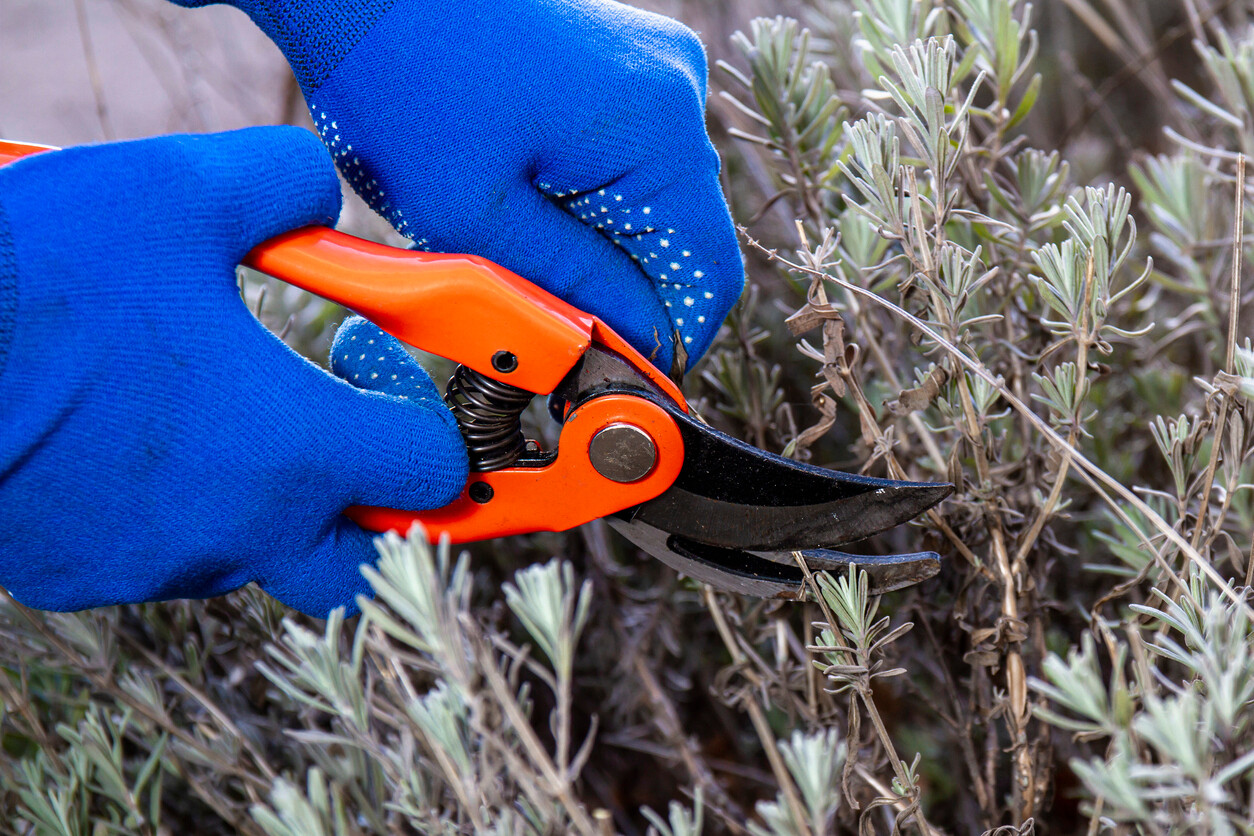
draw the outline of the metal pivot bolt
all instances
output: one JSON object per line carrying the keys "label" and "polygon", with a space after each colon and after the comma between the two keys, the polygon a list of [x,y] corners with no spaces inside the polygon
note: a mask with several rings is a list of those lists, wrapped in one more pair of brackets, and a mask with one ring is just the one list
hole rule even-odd
{"label": "metal pivot bolt", "polygon": [[495,370],[501,373],[511,373],[518,369],[518,359],[515,354],[507,350],[499,350],[492,356],[492,364]]}
{"label": "metal pivot bolt", "polygon": [[652,471],[657,459],[656,447],[651,437],[639,427],[623,423],[614,423],[598,431],[590,442],[589,457],[593,468],[604,477],[618,483],[630,483],[642,479]]}

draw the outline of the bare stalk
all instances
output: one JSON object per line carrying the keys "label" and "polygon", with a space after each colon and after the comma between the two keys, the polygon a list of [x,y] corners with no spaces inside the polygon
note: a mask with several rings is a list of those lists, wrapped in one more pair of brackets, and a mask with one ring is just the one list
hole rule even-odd
{"label": "bare stalk", "polygon": [[[778,745],[761,706],[751,693],[746,692],[741,700],[749,714],[774,776],[789,808],[791,814],[799,829],[798,836],[812,836],[798,791],[778,750]],[[716,628],[735,665],[744,667],[745,656],[734,636],[710,586],[702,584],[703,600],[715,623]]]}
{"label": "bare stalk", "polygon": [[[1245,159],[1244,154],[1239,154],[1236,163],[1236,186],[1234,190],[1233,253],[1228,303],[1229,313],[1223,372],[1233,373],[1239,314],[1243,256]],[[1230,395],[1223,393],[1214,431],[1214,437],[1207,466],[1202,484],[1202,494],[1190,543],[1195,550],[1199,545],[1208,510],[1216,470],[1223,444],[1223,436],[1229,411]]]}

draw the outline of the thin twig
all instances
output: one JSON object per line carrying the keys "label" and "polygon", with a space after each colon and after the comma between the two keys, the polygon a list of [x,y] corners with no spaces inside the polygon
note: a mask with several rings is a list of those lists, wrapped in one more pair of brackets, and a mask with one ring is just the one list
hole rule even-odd
{"label": "thin twig", "polygon": [[[906,808],[924,836],[938,836],[937,832],[928,821],[918,805],[917,790],[907,773],[876,703],[868,683],[864,683],[855,689],[885,751],[893,768],[896,779],[903,789],[912,788],[916,790]],[[794,552],[793,556],[804,575],[808,588],[819,603],[832,633],[838,635],[840,630],[839,622],[825,600],[809,566],[800,552]],[[851,710],[857,709],[851,706]]]}
{"label": "thin twig", "polygon": [[[741,701],[747,710],[781,792],[798,827],[798,836],[811,836],[799,793],[778,751],[778,745],[760,704],[750,693],[746,693]],[[736,665],[744,666],[745,657],[709,585],[702,584],[703,600],[714,621],[716,629]]]}
{"label": "thin twig", "polygon": [[[1229,311],[1224,364],[1223,371],[1232,374],[1234,369],[1240,301],[1243,256],[1245,156],[1239,153],[1236,164],[1236,187],[1234,191],[1233,250],[1228,305]],[[1219,412],[1214,429],[1214,437],[1202,485],[1202,493],[1190,542],[1195,549],[1199,546],[1208,512],[1215,474],[1222,448],[1231,397],[1226,392],[1220,395]]]}
{"label": "thin twig", "polygon": [[[1080,412],[1084,407],[1077,397],[1076,413],[1070,416],[1072,424],[1067,437],[1068,450],[1063,452],[1050,493],[1028,530],[1021,539],[1015,560],[1020,565],[1027,557],[1040,535],[1046,522],[1053,513],[1061,497],[1061,492],[1071,464],[1070,450],[1074,448],[1079,439]],[[1086,261],[1084,302],[1081,306],[1081,322],[1077,324],[1076,335],[1077,342],[1076,365],[1078,380],[1087,379],[1088,353],[1091,337],[1086,326],[1094,291],[1094,264],[1092,251]]]}
{"label": "thin twig", "polygon": [[491,657],[491,651],[485,648],[480,651],[480,667],[485,679],[512,726],[514,731],[533,764],[543,775],[551,791],[561,800],[574,826],[585,836],[596,836],[596,829],[583,806],[572,794],[568,776],[561,774],[539,740],[519,706],[516,698]]}
{"label": "thin twig", "polygon": [[217,753],[206,747],[204,743],[186,730],[174,724],[171,718],[154,712],[150,707],[118,687],[110,674],[106,676],[94,670],[90,660],[78,653],[29,609],[11,597],[7,591],[0,587],[0,592],[23,618],[32,627],[53,647],[85,674],[95,687],[110,694],[114,699],[132,709],[165,731],[225,773],[239,777],[251,793],[254,788],[267,793],[271,787],[266,780],[237,764],[227,763],[216,758]]}
{"label": "thin twig", "polygon": [[193,698],[228,732],[239,741],[241,745],[249,754],[257,767],[268,780],[272,782],[276,779],[277,775],[253,742],[247,737],[224,711],[206,694],[194,686],[163,660],[158,657],[127,631],[117,630],[118,635],[153,665],[162,671],[168,679]]}

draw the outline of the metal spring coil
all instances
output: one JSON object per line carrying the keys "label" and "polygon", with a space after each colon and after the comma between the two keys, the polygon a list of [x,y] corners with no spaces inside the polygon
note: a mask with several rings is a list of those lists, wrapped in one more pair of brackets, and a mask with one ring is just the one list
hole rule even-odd
{"label": "metal spring coil", "polygon": [[444,400],[454,415],[468,450],[471,471],[488,472],[508,467],[525,451],[526,445],[521,426],[521,414],[534,396],[531,392],[494,379],[459,364],[448,382]]}

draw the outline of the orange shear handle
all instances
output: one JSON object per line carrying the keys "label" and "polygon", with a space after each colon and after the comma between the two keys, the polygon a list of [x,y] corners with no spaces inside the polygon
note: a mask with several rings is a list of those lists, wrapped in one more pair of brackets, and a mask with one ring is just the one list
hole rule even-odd
{"label": "orange shear handle", "polygon": [[352,309],[402,341],[534,393],[550,393],[588,349],[595,319],[498,265],[478,256],[423,253],[382,245],[322,227],[310,227],[282,234],[261,244],[245,257],[243,264]]}

